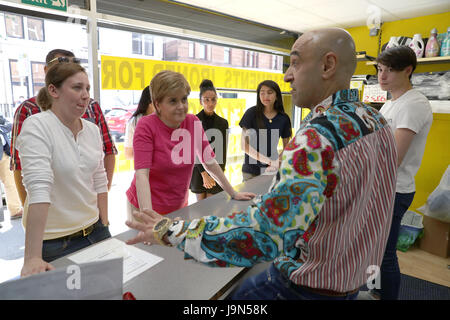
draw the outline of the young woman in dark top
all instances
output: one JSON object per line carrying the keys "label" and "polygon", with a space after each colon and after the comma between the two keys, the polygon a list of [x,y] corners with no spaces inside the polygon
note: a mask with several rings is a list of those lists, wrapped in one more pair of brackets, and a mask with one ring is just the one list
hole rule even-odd
{"label": "young woman in dark top", "polygon": [[277,150],[277,145],[281,136],[283,143],[283,150],[289,141],[292,134],[291,122],[289,116],[285,113],[280,89],[277,83],[271,80],[265,80],[258,85],[257,90],[257,102],[256,106],[249,108],[244,114],[239,124],[243,131],[241,141],[241,146],[245,153],[245,160],[242,169],[244,182],[267,171],[276,171],[279,166],[278,162],[279,156]]}
{"label": "young woman in dark top", "polygon": [[124,153],[126,159],[133,160],[133,139],[135,130],[138,120],[144,116],[148,115],[153,113],[155,109],[153,105],[149,86],[146,86],[143,90],[136,110],[127,122],[124,143]]}
{"label": "young woman in dark top", "polygon": [[[203,110],[199,112],[196,116],[201,120],[203,128],[208,138],[210,144],[213,146],[217,161],[223,171],[225,170],[227,150],[227,130],[229,127],[227,120],[217,115],[214,111],[217,104],[217,93],[212,81],[205,79],[200,85],[200,103],[203,107]],[[194,167],[190,187],[191,191],[196,194],[198,202],[199,201],[212,195],[222,191],[222,189],[215,181],[205,170],[201,164],[196,164]]]}

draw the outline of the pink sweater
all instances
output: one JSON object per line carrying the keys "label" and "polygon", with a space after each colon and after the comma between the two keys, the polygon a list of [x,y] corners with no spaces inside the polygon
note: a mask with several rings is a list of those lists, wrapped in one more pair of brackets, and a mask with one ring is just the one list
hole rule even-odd
{"label": "pink sweater", "polygon": [[[194,165],[195,155],[203,163],[215,157],[214,153],[204,133],[201,121],[194,114],[187,114],[186,118],[177,129],[170,128],[163,123],[155,113],[141,118],[137,125],[133,139],[134,159],[135,170],[142,169],[150,169],[149,180],[151,192],[152,209],[161,214],[166,214],[186,206],[188,201],[188,189]],[[135,207],[139,208],[136,189],[136,174],[126,194],[128,199]]]}

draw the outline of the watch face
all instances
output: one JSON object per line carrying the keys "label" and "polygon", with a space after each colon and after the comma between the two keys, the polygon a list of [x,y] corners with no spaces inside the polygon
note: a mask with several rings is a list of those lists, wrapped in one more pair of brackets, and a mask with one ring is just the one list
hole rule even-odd
{"label": "watch face", "polygon": [[158,222],[155,226],[154,229],[157,230],[161,229],[167,222],[167,220],[168,219],[164,218]]}

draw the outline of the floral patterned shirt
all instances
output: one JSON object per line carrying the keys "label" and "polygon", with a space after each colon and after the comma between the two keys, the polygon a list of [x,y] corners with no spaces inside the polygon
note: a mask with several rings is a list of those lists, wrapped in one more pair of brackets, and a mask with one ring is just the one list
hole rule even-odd
{"label": "floral patterned shirt", "polygon": [[316,106],[302,123],[300,128],[284,150],[278,177],[271,189],[245,211],[234,212],[225,217],[208,216],[190,221],[175,221],[169,229],[168,236],[170,243],[184,251],[186,256],[211,266],[234,266],[249,267],[261,261],[274,261],[275,267],[297,285],[346,292],[360,287],[370,275],[366,273],[369,266],[381,264],[391,220],[395,188],[397,155],[393,135],[384,118],[374,109],[358,101],[358,90],[341,90],[326,100],[331,105]]}

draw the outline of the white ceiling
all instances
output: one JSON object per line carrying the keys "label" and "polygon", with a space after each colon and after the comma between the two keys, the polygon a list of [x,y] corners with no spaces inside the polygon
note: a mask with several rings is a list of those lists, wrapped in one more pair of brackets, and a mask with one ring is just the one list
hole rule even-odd
{"label": "white ceiling", "polygon": [[382,22],[394,21],[450,11],[450,0],[184,0],[176,1],[236,17],[295,32],[304,32],[312,29],[326,27],[336,27],[347,28],[374,24],[379,17]]}

